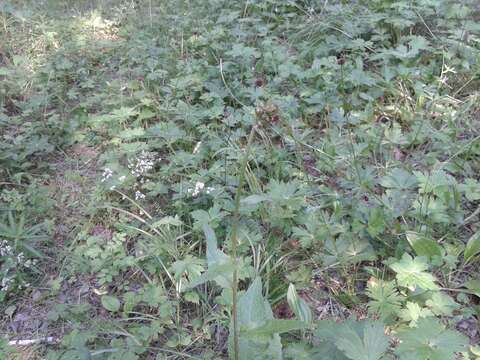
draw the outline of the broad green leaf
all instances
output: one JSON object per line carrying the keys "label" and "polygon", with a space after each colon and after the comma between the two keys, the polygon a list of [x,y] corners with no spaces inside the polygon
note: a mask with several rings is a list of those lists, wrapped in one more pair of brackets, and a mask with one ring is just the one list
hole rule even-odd
{"label": "broad green leaf", "polygon": [[158,228],[164,226],[164,225],[181,226],[183,223],[177,216],[173,217],[171,216],[167,216],[157,221],[152,224],[152,227]]}
{"label": "broad green leaf", "polygon": [[368,302],[369,312],[377,314],[384,320],[388,320],[399,311],[403,298],[399,293],[393,281],[388,282],[376,279],[370,279],[367,284],[367,294],[371,300]]}
{"label": "broad green leaf", "polygon": [[480,231],[478,231],[470,237],[468,241],[464,252],[464,256],[465,260],[467,263],[471,260],[479,253],[480,253]]}
{"label": "broad green leaf", "polygon": [[375,322],[367,320],[361,321],[346,321],[343,323],[336,323],[329,320],[319,322],[315,335],[321,339],[332,343],[348,358],[352,360],[378,360],[382,358],[389,346],[389,339],[384,332],[384,325],[379,322]]}
{"label": "broad green leaf", "polygon": [[399,331],[398,336],[400,344],[396,350],[396,354],[400,357],[401,360],[406,359],[447,360],[455,359],[455,352],[466,351],[467,347],[468,341],[465,337],[456,331],[448,330],[435,318],[429,317],[430,318],[419,319],[417,328],[406,328]]}
{"label": "broad green leaf", "polygon": [[435,315],[440,316],[452,316],[453,311],[459,309],[460,305],[455,302],[450,296],[445,293],[441,292],[434,292],[431,299],[427,300],[426,304],[432,311]]}
{"label": "broad green leaf", "polygon": [[381,185],[386,188],[401,190],[406,190],[411,189],[415,187],[417,183],[417,178],[413,175],[405,170],[401,168],[395,168],[386,176],[381,179],[380,182]]}
{"label": "broad green leaf", "polygon": [[468,292],[473,294],[480,298],[480,279],[474,279],[467,281],[464,285],[468,290]]}
{"label": "broad green leaf", "polygon": [[119,310],[121,305],[119,300],[116,297],[108,295],[103,295],[101,298],[101,302],[103,307],[107,310],[111,312],[115,312]]}
{"label": "broad green leaf", "polygon": [[304,322],[299,320],[277,319],[271,319],[273,320],[268,320],[262,325],[252,329],[241,331],[241,336],[254,339],[258,337],[270,337],[275,334],[279,334],[296,330],[301,330],[307,328],[307,324]]}
{"label": "broad green leaf", "polygon": [[[242,336],[245,332],[254,331],[268,325],[266,325],[269,321],[273,320],[273,314],[269,303],[263,298],[262,291],[262,284],[260,279],[256,278],[245,293],[240,298],[238,302],[238,324],[241,331],[239,341],[240,355],[239,360],[246,360],[257,359],[268,360],[282,360],[282,347],[279,335],[275,333],[268,336],[258,336],[254,338],[250,338],[250,336]],[[233,344],[233,324],[232,321],[230,325],[229,344],[229,354],[233,358],[232,352]],[[265,335],[265,330],[260,332]],[[272,330],[272,327],[266,330]]]}
{"label": "broad green leaf", "polygon": [[424,270],[428,270],[428,265],[424,257],[419,257],[413,258],[409,255],[405,253],[400,261],[397,261],[389,266],[397,273],[396,276],[399,285],[409,288],[413,290],[419,287],[425,290],[434,290],[439,288],[435,283],[435,277]]}
{"label": "broad green leaf", "polygon": [[246,197],[241,200],[241,203],[244,205],[256,205],[262,202],[267,200],[267,197],[263,195],[259,195],[255,194]]}
{"label": "broad green leaf", "polygon": [[421,308],[419,304],[415,302],[407,302],[405,308],[399,312],[399,316],[405,321],[409,322],[411,327],[416,326],[417,321],[421,318],[425,318],[434,315],[428,308]]}
{"label": "broad green leaf", "polygon": [[414,232],[407,232],[406,237],[409,243],[415,252],[419,256],[425,256],[429,258],[436,256],[442,256],[442,249],[435,240],[430,239],[419,234]]}
{"label": "broad green leaf", "polygon": [[302,298],[298,296],[294,284],[290,284],[287,293],[287,301],[290,307],[295,314],[298,319],[308,324],[312,322],[313,318],[311,310],[307,303]]}

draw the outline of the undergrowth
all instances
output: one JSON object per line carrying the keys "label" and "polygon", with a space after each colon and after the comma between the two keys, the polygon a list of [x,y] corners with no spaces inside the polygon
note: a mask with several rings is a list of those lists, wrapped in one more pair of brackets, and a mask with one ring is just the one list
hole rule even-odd
{"label": "undergrowth", "polygon": [[[431,0],[311,1],[276,0],[231,2],[216,0],[150,1],[8,1],[0,4],[0,306],[1,325],[0,358],[77,359],[330,359],[342,360],[417,359],[479,359],[480,151],[479,75],[480,71],[480,8],[476,1]],[[34,340],[27,350],[17,347],[14,340]]]}

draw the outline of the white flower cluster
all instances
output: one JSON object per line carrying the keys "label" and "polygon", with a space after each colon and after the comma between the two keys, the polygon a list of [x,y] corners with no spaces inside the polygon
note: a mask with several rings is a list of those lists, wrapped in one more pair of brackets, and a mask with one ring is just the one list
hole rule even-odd
{"label": "white flower cluster", "polygon": [[[10,270],[16,271],[20,271],[23,269],[29,269],[37,264],[37,259],[26,259],[25,253],[21,252],[15,255],[15,252],[13,248],[8,242],[7,240],[0,240],[0,257],[8,258],[1,261],[8,264],[6,269],[2,269],[4,270],[0,284],[0,291],[6,292],[10,290],[16,279],[15,273],[9,274]],[[24,282],[19,283],[21,284],[17,284],[19,289],[21,289],[29,286],[29,284]]]}
{"label": "white flower cluster", "polygon": [[[138,180],[141,185],[148,181],[143,177],[154,168],[156,162],[161,160],[155,156],[155,154],[143,150],[138,157],[133,160],[129,160],[128,165],[131,174]],[[146,196],[141,191],[137,189],[135,192],[135,200],[145,199]],[[135,187],[139,186],[135,183]]]}
{"label": "white flower cluster", "polygon": [[190,188],[186,191],[190,194],[194,197],[195,197],[201,193],[204,189],[206,194],[210,194],[214,189],[213,187],[209,187],[205,188],[205,185],[203,182],[196,182],[195,186],[194,188]]}
{"label": "white flower cluster", "polygon": [[[135,200],[139,200],[143,199],[147,196],[138,189],[141,185],[149,181],[148,179],[145,179],[145,175],[149,173],[154,167],[156,162],[160,160],[160,159],[156,157],[154,153],[148,152],[144,150],[138,156],[133,159],[128,161],[128,165],[127,165],[131,175],[137,180],[133,187],[135,191]],[[102,177],[101,182],[104,183],[112,178],[114,174],[113,170],[107,167],[104,170]],[[127,178],[126,174],[118,177],[118,182],[123,183]],[[109,189],[111,191],[115,190],[116,185],[112,185]]]}
{"label": "white flower cluster", "polygon": [[135,193],[135,200],[138,200],[145,199],[146,195],[141,192],[138,189]]}
{"label": "white flower cluster", "polygon": [[6,240],[2,240],[1,242],[0,240],[0,256],[11,256],[13,253],[13,249]]}
{"label": "white flower cluster", "polygon": [[105,168],[103,173],[101,182],[103,183],[110,179],[113,175],[113,171],[109,168]]}
{"label": "white flower cluster", "polygon": [[0,290],[6,292],[9,290],[14,281],[14,276],[12,276],[4,275],[1,282]]}
{"label": "white flower cluster", "polygon": [[150,153],[143,150],[139,156],[133,160],[129,160],[128,165],[129,170],[130,170],[132,175],[137,178],[141,178],[151,170],[152,170],[155,164],[158,160],[153,153]]}

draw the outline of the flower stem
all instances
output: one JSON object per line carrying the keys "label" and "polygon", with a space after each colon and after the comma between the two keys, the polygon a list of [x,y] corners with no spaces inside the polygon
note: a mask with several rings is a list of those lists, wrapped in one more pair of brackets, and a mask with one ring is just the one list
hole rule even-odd
{"label": "flower stem", "polygon": [[238,299],[238,269],[237,252],[238,240],[237,236],[238,232],[238,226],[240,218],[240,201],[243,185],[245,181],[245,176],[247,164],[257,125],[255,124],[252,128],[249,135],[244,156],[241,163],[238,186],[235,197],[235,206],[234,211],[231,237],[232,245],[232,256],[234,267],[233,271],[232,292],[232,306],[233,328],[233,348],[234,360],[239,360],[239,336],[237,307]]}

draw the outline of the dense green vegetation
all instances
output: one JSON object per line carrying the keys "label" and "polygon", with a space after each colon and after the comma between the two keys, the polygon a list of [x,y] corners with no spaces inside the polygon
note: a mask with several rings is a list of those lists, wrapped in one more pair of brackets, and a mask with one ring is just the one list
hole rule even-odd
{"label": "dense green vegetation", "polygon": [[[202,359],[443,360],[480,358],[480,277],[480,7],[476,0],[360,0],[356,1],[278,0],[223,1],[219,0],[171,0],[13,1],[0,2],[0,358],[64,360],[103,359]],[[36,340],[24,348],[11,344],[14,340]]]}

